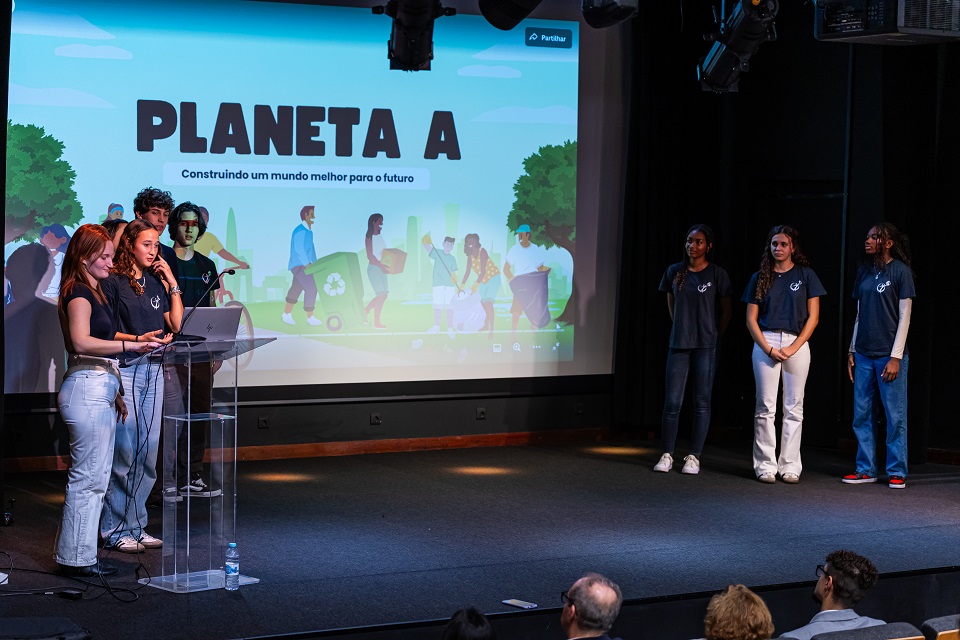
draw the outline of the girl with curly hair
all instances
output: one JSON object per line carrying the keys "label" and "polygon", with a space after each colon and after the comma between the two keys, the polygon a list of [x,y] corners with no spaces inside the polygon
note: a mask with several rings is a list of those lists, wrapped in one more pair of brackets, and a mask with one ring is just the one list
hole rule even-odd
{"label": "girl with curly hair", "polygon": [[865,243],[865,260],[857,272],[854,296],[857,301],[858,311],[848,355],[847,369],[850,379],[854,384],[854,410],[853,429],[858,441],[856,471],[841,479],[848,484],[872,483],[877,481],[876,445],[872,419],[874,397],[879,395],[887,421],[886,466],[889,488],[905,489],[907,472],[907,385],[908,353],[906,343],[915,291],[908,237],[890,223],[877,223],[868,231]]}
{"label": "girl with curly hair", "polygon": [[[156,480],[156,463],[161,424],[163,381],[160,363],[151,361],[126,364],[139,354],[130,349],[121,356],[120,373],[130,411],[135,419],[117,423],[112,473],[100,522],[100,532],[110,546],[121,552],[132,553],[161,546],[162,542],[144,531],[147,521],[146,500]],[[111,275],[103,281],[104,293],[117,314],[118,324],[115,339],[135,344],[146,342],[170,343],[173,332],[178,332],[183,312],[179,286],[169,264],[159,255],[159,235],[155,227],[145,220],[137,219],[130,222],[123,232]]]}
{"label": "girl with curly hair", "polygon": [[689,229],[685,237],[683,261],[667,267],[658,289],[667,294],[667,307],[672,323],[666,369],[666,390],[662,421],[663,454],[653,470],[666,473],[672,469],[679,417],[688,376],[692,369],[695,399],[692,438],[690,452],[684,459],[683,474],[698,474],[700,469],[700,456],[706,439],[711,417],[711,405],[717,345],[730,320],[731,312],[731,285],[726,270],[707,260],[714,246],[714,233],[707,225],[697,224]]}
{"label": "girl with curly hair", "polygon": [[[808,342],[819,321],[819,298],[826,292],[799,246],[799,233],[792,227],[781,225],[772,228],[768,234],[761,258],[759,271],[754,273],[741,300],[747,303],[746,324],[754,343],[752,358],[756,384],[755,435],[753,450],[753,465],[757,478],[764,483],[775,483],[778,472],[785,483],[798,483],[802,469],[800,452],[805,384],[810,365],[810,351]],[[783,418],[779,459],[776,454],[776,405],[781,379],[783,384]]]}

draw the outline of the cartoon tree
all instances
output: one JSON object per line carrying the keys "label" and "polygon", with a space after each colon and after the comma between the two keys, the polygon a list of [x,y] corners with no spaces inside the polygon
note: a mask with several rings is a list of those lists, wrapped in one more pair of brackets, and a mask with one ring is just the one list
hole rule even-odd
{"label": "cartoon tree", "polygon": [[62,159],[64,144],[47,134],[39,126],[14,124],[8,119],[7,127],[6,190],[5,209],[5,244],[19,239],[36,240],[43,226],[58,222],[66,227],[72,227],[82,219],[82,210],[73,187],[76,174],[68,162]]}
{"label": "cartoon tree", "polygon": [[[546,248],[558,246],[567,250],[576,264],[576,172],[577,142],[567,141],[560,145],[546,145],[523,161],[525,173],[519,177],[514,186],[515,200],[507,221],[508,229],[515,230],[520,224],[528,224],[531,228],[531,241]],[[557,321],[574,324],[577,287],[574,280],[571,296]]]}

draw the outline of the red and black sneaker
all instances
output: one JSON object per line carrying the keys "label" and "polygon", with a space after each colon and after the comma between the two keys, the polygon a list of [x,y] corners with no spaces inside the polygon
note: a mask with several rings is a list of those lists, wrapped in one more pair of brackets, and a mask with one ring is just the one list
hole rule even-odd
{"label": "red and black sneaker", "polygon": [[841,480],[843,483],[852,484],[873,483],[877,482],[877,478],[872,476],[856,472],[844,476]]}
{"label": "red and black sneaker", "polygon": [[889,488],[896,489],[902,489],[906,487],[906,482],[904,477],[900,476],[890,476],[888,483]]}

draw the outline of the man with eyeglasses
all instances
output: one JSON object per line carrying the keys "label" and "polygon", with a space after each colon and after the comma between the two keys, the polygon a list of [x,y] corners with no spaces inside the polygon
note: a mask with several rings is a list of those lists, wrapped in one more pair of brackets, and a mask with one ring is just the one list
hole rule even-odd
{"label": "man with eyeglasses", "polygon": [[561,625],[565,632],[568,640],[580,638],[597,638],[601,640],[611,640],[607,634],[619,613],[622,602],[622,595],[619,586],[604,576],[594,573],[589,573],[575,582],[569,590],[561,593],[561,600],[564,605],[561,615]]}
{"label": "man with eyeglasses", "polygon": [[870,560],[851,551],[838,550],[827,556],[825,565],[818,565],[816,571],[818,579],[812,596],[821,606],[820,612],[814,616],[808,624],[795,630],[784,633],[781,637],[799,640],[808,640],[816,634],[882,625],[885,621],[858,615],[853,609],[876,582],[878,577],[877,569]]}

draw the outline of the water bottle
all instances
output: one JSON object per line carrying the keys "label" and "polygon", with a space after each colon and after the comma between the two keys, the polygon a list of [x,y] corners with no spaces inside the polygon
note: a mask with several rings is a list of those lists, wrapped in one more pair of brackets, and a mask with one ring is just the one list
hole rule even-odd
{"label": "water bottle", "polygon": [[237,590],[239,586],[239,567],[240,555],[236,543],[232,542],[228,546],[225,555],[224,573],[225,575],[225,589],[231,591]]}

